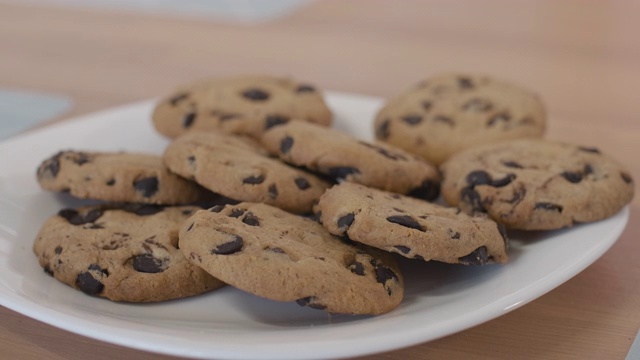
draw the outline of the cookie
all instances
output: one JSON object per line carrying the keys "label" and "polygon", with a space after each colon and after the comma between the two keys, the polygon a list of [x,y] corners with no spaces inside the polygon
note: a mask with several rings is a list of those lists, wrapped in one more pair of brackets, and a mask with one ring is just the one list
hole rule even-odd
{"label": "cookie", "polygon": [[199,208],[190,206],[164,208],[152,205],[129,205],[122,208],[99,206],[63,210],[45,222],[37,235],[33,249],[45,271],[60,281],[89,295],[103,297],[113,301],[132,302],[156,302],[198,295],[220,287],[224,284],[187,260],[178,248],[178,232],[181,224]]}
{"label": "cookie", "polygon": [[43,161],[37,170],[37,179],[42,189],[61,192],[68,192],[75,197],[116,202],[127,202],[161,204],[185,204],[211,198],[213,194],[194,183],[169,172],[159,156],[143,154],[121,153],[81,152],[68,150],[60,152]]}
{"label": "cookie", "polygon": [[332,123],[332,114],[325,103],[322,93],[312,85],[295,81],[291,79],[265,76],[237,76],[206,81],[184,86],[158,103],[153,113],[153,123],[158,132],[166,136],[174,138],[189,130],[208,131],[215,131],[234,134],[257,135],[270,127],[293,119],[306,121],[328,126]]}
{"label": "cookie", "polygon": [[503,227],[484,216],[469,216],[454,208],[450,208],[408,197],[362,186],[358,184],[344,182],[326,191],[316,208],[320,221],[329,232],[338,236],[346,236],[352,240],[409,258],[438,261],[455,264],[482,265],[489,263],[505,263],[508,259],[507,251],[508,241]]}
{"label": "cookie", "polygon": [[548,230],[569,227],[577,223],[592,222],[614,215],[632,200],[634,192],[633,181],[628,171],[610,157],[593,148],[552,141],[523,139],[470,149],[453,157],[442,166],[444,174],[443,197],[450,204],[459,207],[468,213],[485,212],[496,221],[514,229],[533,230]]}
{"label": "cookie", "polygon": [[191,179],[206,188],[230,198],[241,201],[262,202],[296,213],[306,213],[311,211],[313,205],[330,184],[309,172],[289,166],[278,160],[271,158],[256,143],[238,137],[215,133],[190,132],[173,141],[166,149],[163,157],[166,165],[174,172],[184,177]]}
{"label": "cookie", "polygon": [[366,314],[381,314],[396,308],[403,298],[403,278],[395,261],[391,255],[374,249],[350,245],[331,235],[319,224],[307,218],[301,217],[264,204],[241,203],[237,205],[212,207],[209,211],[200,210],[182,226],[179,237],[181,250],[188,259],[230,285],[259,296],[278,301],[295,301],[300,305],[325,310],[331,313]]}
{"label": "cookie", "polygon": [[345,180],[376,188],[430,200],[435,199],[439,193],[439,174],[436,168],[424,160],[403,150],[386,144],[362,141],[338,130],[301,122],[291,122],[270,129],[263,134],[261,141],[267,150],[287,162],[298,166],[302,166],[340,181]]}
{"label": "cookie", "polygon": [[434,77],[421,82],[390,101],[380,110],[375,119],[375,135],[377,139],[399,147],[423,157],[438,166],[455,153],[467,148],[503,140],[541,137],[545,130],[546,114],[540,99],[530,91],[504,81],[484,76],[447,74]]}

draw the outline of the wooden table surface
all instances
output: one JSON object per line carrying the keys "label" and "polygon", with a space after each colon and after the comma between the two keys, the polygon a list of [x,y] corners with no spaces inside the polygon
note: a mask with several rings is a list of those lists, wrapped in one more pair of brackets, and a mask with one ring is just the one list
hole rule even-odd
{"label": "wooden table surface", "polygon": [[[291,15],[266,23],[245,25],[166,16],[7,4],[0,4],[0,86],[25,90],[43,91],[67,95],[73,99],[75,107],[66,117],[165,94],[177,84],[201,78],[243,73],[289,75],[315,83],[321,88],[389,97],[423,77],[446,71],[465,71],[489,74],[521,83],[541,94],[550,114],[548,137],[597,146],[626,165],[636,180],[640,179],[640,40],[640,7],[637,2],[555,1],[512,2],[507,0],[483,1],[334,1],[316,1]],[[361,359],[624,359],[640,327],[640,263],[637,259],[640,248],[640,196],[632,202],[630,223],[618,242],[604,256],[580,274],[544,296],[504,316],[446,338],[384,354],[368,356]],[[52,327],[0,307],[0,359],[85,359],[89,354],[92,359],[174,359],[100,342]]]}

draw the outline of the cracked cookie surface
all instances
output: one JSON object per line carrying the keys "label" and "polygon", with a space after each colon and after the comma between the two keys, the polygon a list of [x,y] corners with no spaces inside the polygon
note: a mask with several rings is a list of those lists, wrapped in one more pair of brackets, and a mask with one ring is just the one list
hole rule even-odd
{"label": "cracked cookie surface", "polygon": [[73,151],[62,151],[43,161],[37,170],[37,180],[42,188],[50,191],[67,192],[78,198],[118,202],[161,204],[182,204],[191,203],[212,198],[213,194],[194,183],[172,173],[163,165],[161,157],[147,154],[91,152]]}
{"label": "cracked cookie surface", "polygon": [[315,208],[321,222],[333,235],[344,236],[356,241],[410,258],[439,261],[448,263],[472,265],[481,265],[494,262],[503,263],[508,260],[507,251],[508,241],[502,227],[485,216],[468,216],[456,208],[450,208],[397,194],[390,193],[356,184],[344,182],[326,191]]}
{"label": "cracked cookie surface", "polygon": [[321,173],[336,180],[346,180],[385,190],[430,200],[434,200],[439,195],[439,174],[437,169],[426,161],[401,149],[382,143],[362,141],[335,129],[326,128],[302,122],[291,122],[273,128],[265,132],[260,140],[269,152],[294,165],[305,167],[313,171]]}
{"label": "cracked cookie surface", "polygon": [[103,297],[114,301],[131,302],[154,302],[194,296],[220,287],[225,284],[189,262],[178,248],[178,231],[181,224],[199,208],[191,206],[165,207],[150,205],[128,205],[123,207],[99,206],[62,210],[43,224],[34,242],[33,249],[45,271],[60,281],[89,295]]}
{"label": "cracked cookie surface", "polygon": [[268,156],[266,152],[252,141],[234,136],[214,133],[194,133],[184,134],[170,144],[163,155],[164,162],[172,171],[186,178],[191,179],[208,189],[235,200],[266,203],[296,213],[306,213],[311,211],[314,204],[330,183],[304,170],[295,168]]}
{"label": "cracked cookie surface", "polygon": [[207,211],[200,210],[184,224],[180,232],[180,248],[189,260],[230,285],[259,296],[279,301],[295,301],[300,305],[325,310],[332,313],[367,314],[381,314],[396,308],[403,298],[403,279],[395,260],[390,254],[371,248],[348,244],[330,234],[319,224],[309,219],[292,214],[265,204],[241,203],[236,205],[216,206]]}
{"label": "cracked cookie surface", "polygon": [[325,102],[322,94],[316,87],[290,79],[266,76],[236,76],[205,81],[183,86],[157,104],[152,115],[153,123],[157,131],[166,136],[174,138],[187,131],[211,131],[256,136],[271,126],[292,120],[307,121],[328,127],[332,122],[332,114]]}
{"label": "cracked cookie surface", "polygon": [[633,181],[628,171],[614,160],[596,148],[543,140],[517,140],[470,149],[455,156],[441,166],[444,176],[442,188],[444,199],[450,204],[459,207],[468,213],[485,212],[496,221],[505,224],[508,228],[528,230],[548,230],[569,227],[577,223],[592,222],[614,215],[630,202],[634,193]]}
{"label": "cracked cookie surface", "polygon": [[446,74],[433,77],[423,81],[388,102],[377,114],[374,125],[376,138],[414,153],[423,157],[438,166],[452,155],[466,148],[502,140],[540,137],[544,134],[546,118],[545,111],[539,98],[528,90],[501,80],[483,76],[459,74]]}

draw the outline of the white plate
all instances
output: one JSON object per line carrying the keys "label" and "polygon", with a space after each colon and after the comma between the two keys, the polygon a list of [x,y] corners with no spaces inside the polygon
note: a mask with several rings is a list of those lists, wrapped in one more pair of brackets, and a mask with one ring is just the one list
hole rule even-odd
{"label": "white plate", "polygon": [[[307,359],[348,357],[391,350],[431,340],[466,329],[504,314],[542,295],[574,276],[601,256],[617,239],[628,221],[628,208],[606,220],[561,231],[511,234],[510,264],[469,267],[406,260],[401,263],[406,279],[406,296],[400,307],[390,313],[377,317],[329,315],[322,311],[301,307],[294,303],[280,303],[259,298],[229,287],[198,297],[156,304],[120,304],[88,296],[56,281],[44,273],[31,249],[36,232],[43,221],[63,207],[75,205],[68,197],[40,191],[35,179],[35,169],[43,159],[62,149],[95,150],[136,150],[160,154],[168,142],[153,131],[149,117],[154,102],[149,101],[94,114],[0,143],[0,301],[2,305],[35,319],[85,336],[133,348],[188,357],[203,358]],[[329,93],[328,102],[336,114],[336,127],[364,138],[371,138],[371,123],[373,115],[382,103],[381,99],[355,95]]]}

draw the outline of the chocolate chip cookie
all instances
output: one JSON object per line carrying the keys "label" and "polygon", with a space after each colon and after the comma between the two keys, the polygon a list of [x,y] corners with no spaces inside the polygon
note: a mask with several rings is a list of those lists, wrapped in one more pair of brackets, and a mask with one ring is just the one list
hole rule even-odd
{"label": "chocolate chip cookie", "polygon": [[367,247],[350,245],[331,235],[318,223],[264,204],[241,203],[233,206],[219,206],[199,211],[183,225],[179,235],[181,250],[189,260],[230,285],[259,296],[279,301],[295,301],[300,305],[325,310],[331,313],[367,314],[381,314],[396,308],[403,298],[403,278],[394,259],[390,254]]}
{"label": "chocolate chip cookie", "polygon": [[439,174],[436,168],[424,160],[403,150],[386,144],[362,141],[340,131],[303,122],[291,122],[270,129],[263,134],[260,140],[269,152],[292,164],[305,167],[313,171],[321,173],[337,180],[351,181],[376,188],[430,200],[435,199],[439,193]]}
{"label": "chocolate chip cookie", "polygon": [[235,200],[267,203],[291,212],[302,213],[310,212],[314,204],[330,183],[306,171],[289,166],[278,160],[271,158],[255,143],[247,139],[216,133],[190,132],[173,141],[167,148],[163,157],[166,165],[175,173],[195,181],[206,188]]}
{"label": "chocolate chip cookie", "polygon": [[410,258],[426,260],[434,260],[453,264],[482,265],[489,263],[503,263],[508,260],[507,251],[508,241],[503,227],[484,216],[469,216],[454,208],[450,208],[408,197],[362,186],[358,184],[344,182],[326,191],[316,208],[320,221],[329,232],[338,236],[346,236],[350,239]]}
{"label": "chocolate chip cookie", "polygon": [[199,208],[189,206],[164,208],[152,205],[129,205],[122,208],[99,206],[63,210],[45,222],[36,238],[33,249],[45,271],[60,281],[87,294],[106,298],[113,301],[134,302],[154,302],[193,296],[221,287],[225,284],[189,262],[178,248],[178,232],[181,224]]}
{"label": "chocolate chip cookie", "polygon": [[68,150],[62,151],[43,161],[37,170],[37,179],[42,189],[61,192],[67,192],[78,198],[120,202],[150,203],[157,204],[182,204],[191,203],[212,198],[213,194],[194,183],[169,172],[159,156],[143,154],[122,153],[86,152]]}
{"label": "chocolate chip cookie", "polygon": [[522,138],[537,138],[542,136],[545,130],[546,114],[540,99],[528,90],[501,80],[483,76],[447,74],[434,77],[421,82],[390,101],[380,110],[375,119],[375,135],[377,139],[394,145],[421,156],[438,166],[452,155],[462,149],[503,140]]}
{"label": "chocolate chip cookie", "polygon": [[189,130],[212,131],[237,134],[258,135],[269,127],[295,119],[329,126],[332,122],[332,114],[325,103],[322,93],[312,85],[295,81],[291,79],[265,76],[237,76],[206,81],[184,86],[158,103],[153,113],[153,123],[157,131],[169,137],[174,138]]}
{"label": "chocolate chip cookie", "polygon": [[458,206],[467,213],[485,212],[495,220],[510,228],[529,230],[547,230],[569,227],[577,223],[590,222],[606,218],[615,214],[632,200],[634,192],[633,181],[628,171],[610,157],[602,153],[596,148],[542,140],[517,140],[470,149],[454,156],[441,167],[444,173],[443,196],[449,204]]}

